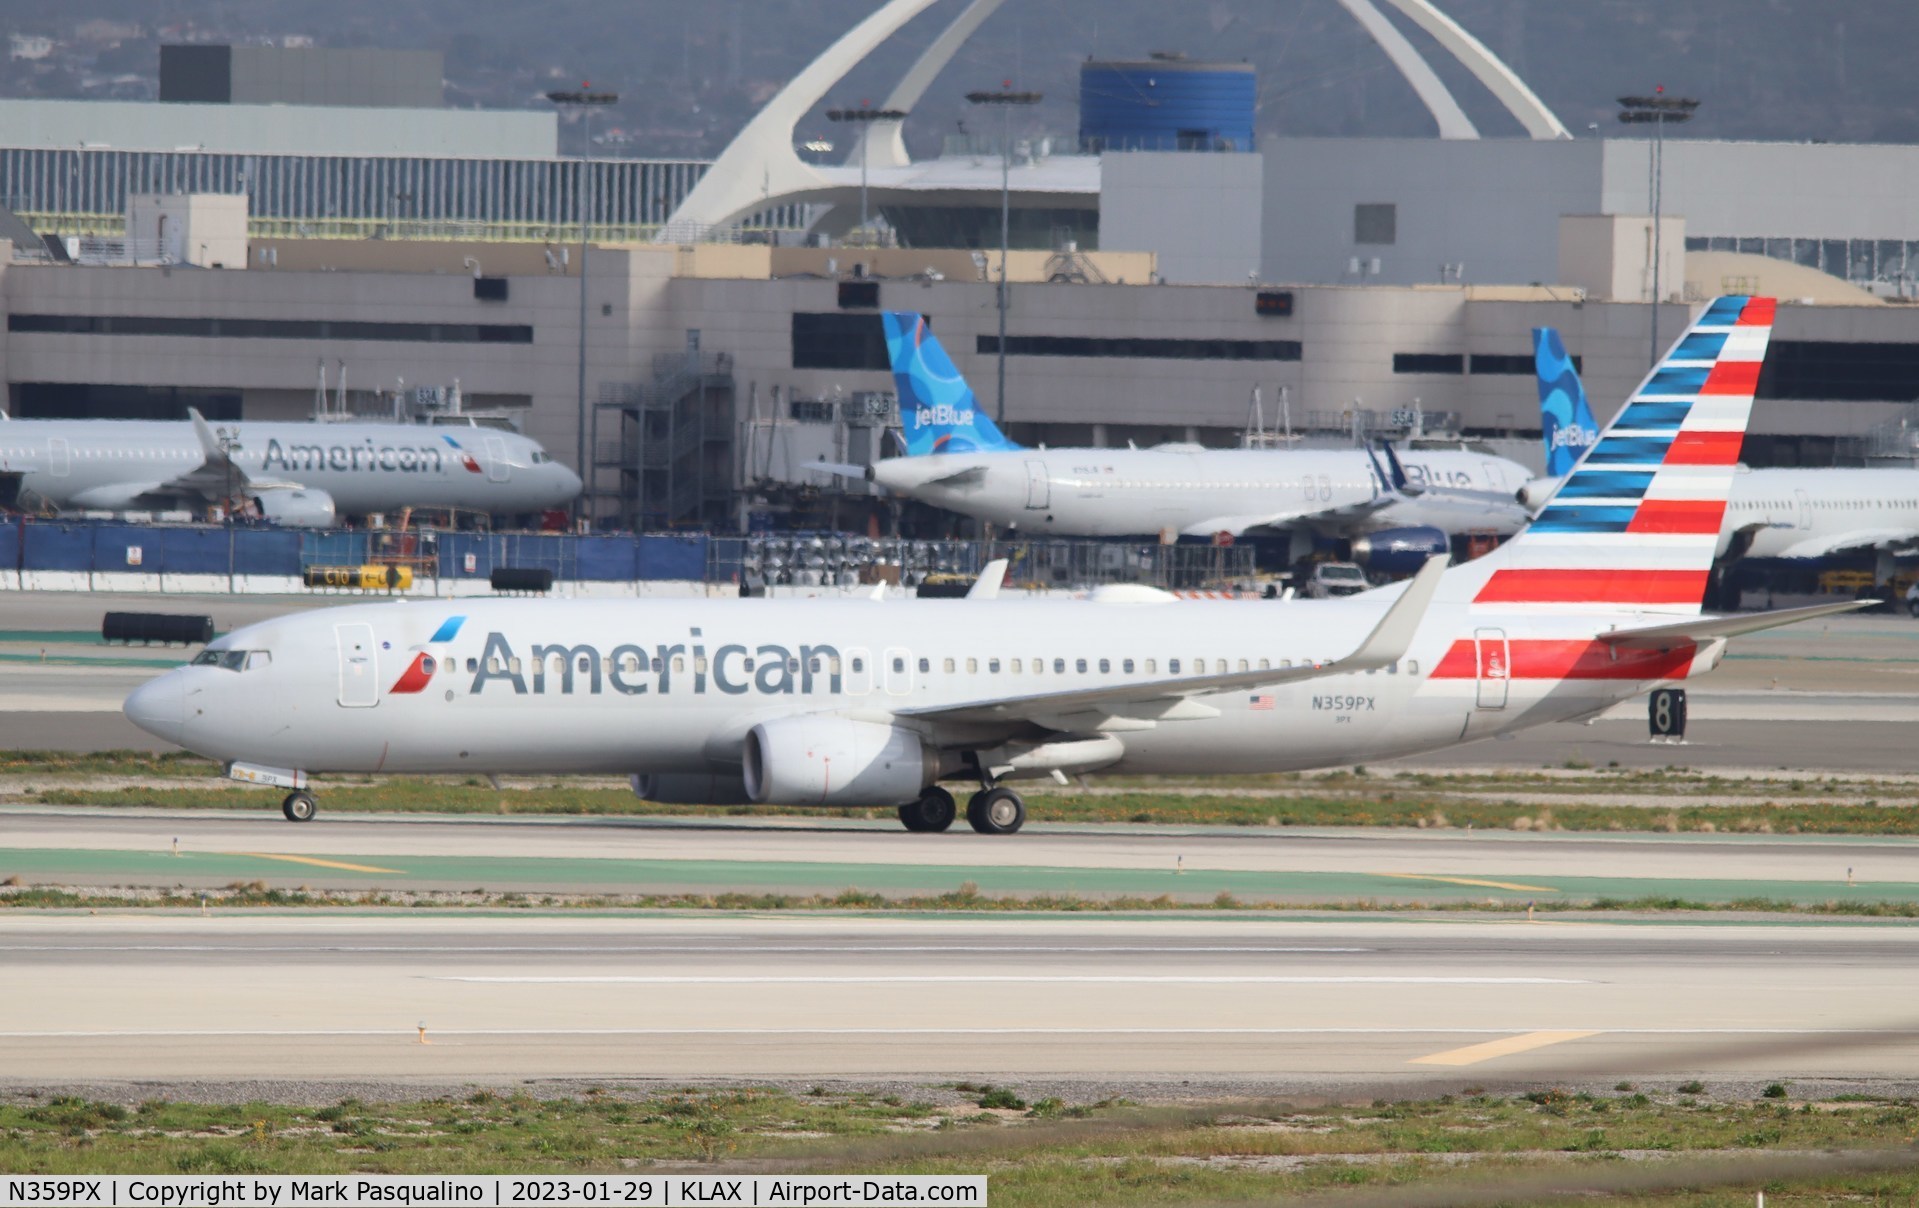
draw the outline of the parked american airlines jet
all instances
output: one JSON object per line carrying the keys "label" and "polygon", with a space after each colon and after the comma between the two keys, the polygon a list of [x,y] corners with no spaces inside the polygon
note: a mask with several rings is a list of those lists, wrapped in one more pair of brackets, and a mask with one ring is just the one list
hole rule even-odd
{"label": "parked american airlines jet", "polygon": [[1415,561],[1448,547],[1447,535],[1473,530],[1509,535],[1527,519],[1513,495],[1531,474],[1516,462],[1464,449],[1406,451],[1392,469],[1382,456],[1366,449],[1213,450],[1194,445],[1163,445],[1151,448],[1024,448],[1003,437],[919,314],[887,311],[882,316],[896,383],[908,456],[883,460],[871,468],[871,478],[894,492],[1006,527],[1038,535],[1141,536],[1168,530],[1190,538],[1306,530],[1341,539],[1371,535],[1363,551],[1417,547]]}
{"label": "parked american airlines jet", "polygon": [[[1750,469],[1741,465],[1734,478],[1715,553],[1722,562],[1743,558],[1813,559],[1850,551],[1906,552],[1919,545],[1919,469],[1811,468]],[[1535,505],[1550,496],[1598,432],[1584,388],[1556,330],[1541,327],[1533,332],[1549,478],[1537,480],[1522,492],[1523,500]]]}
{"label": "parked american airlines jet", "polygon": [[232,423],[213,428],[194,410],[189,421],[0,420],[0,505],[42,503],[58,510],[184,507],[196,509],[229,496],[253,501],[265,518],[290,526],[325,527],[339,516],[395,511],[407,506],[459,508],[498,514],[522,513],[565,504],[578,495],[582,483],[570,469],[553,461],[536,442],[517,434],[479,427],[435,427],[377,423]]}
{"label": "parked american airlines jet", "polygon": [[193,663],[144,684],[126,700],[126,716],[149,732],[226,763],[231,777],[289,788],[282,810],[294,821],[313,816],[310,772],[634,773],[636,790],[657,800],[896,808],[910,831],[946,830],[958,808],[941,780],[978,783],[965,814],[981,833],[1017,831],[1026,808],[1009,780],[1052,773],[1251,773],[1316,767],[1404,755],[1591,714],[1653,686],[1700,675],[1719,663],[1729,637],[1856,606],[1850,603],[1731,619],[1700,615],[1701,598],[1774,309],[1770,298],[1714,301],[1573,475],[1570,493],[1499,550],[1457,568],[1436,556],[1412,580],[1340,600],[1184,602],[1149,588],[1120,587],[1086,600],[475,600],[456,605],[406,602],[308,612],[243,627],[211,643]]}

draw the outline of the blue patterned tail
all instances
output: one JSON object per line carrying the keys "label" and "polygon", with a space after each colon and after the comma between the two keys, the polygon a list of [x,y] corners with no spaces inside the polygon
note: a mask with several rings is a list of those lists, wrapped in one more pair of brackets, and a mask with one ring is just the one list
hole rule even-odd
{"label": "blue patterned tail", "polygon": [[1005,438],[976,402],[975,396],[920,314],[912,312],[883,312],[881,316],[897,391],[908,456],[1014,450],[1021,447]]}
{"label": "blue patterned tail", "polygon": [[1534,328],[1533,332],[1536,372],[1542,419],[1542,433],[1546,455],[1546,476],[1556,478],[1566,476],[1598,438],[1599,431],[1580,378],[1556,330],[1552,328]]}

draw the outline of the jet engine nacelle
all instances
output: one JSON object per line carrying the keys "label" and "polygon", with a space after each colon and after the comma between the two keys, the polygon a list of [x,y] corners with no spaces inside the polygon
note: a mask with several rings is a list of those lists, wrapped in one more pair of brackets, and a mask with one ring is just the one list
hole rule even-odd
{"label": "jet engine nacelle", "polygon": [[326,491],[309,488],[280,490],[262,490],[253,498],[262,515],[272,523],[286,527],[315,528],[332,527],[336,521],[336,508],[333,498]]}
{"label": "jet engine nacelle", "polygon": [[1530,512],[1536,513],[1559,487],[1564,479],[1560,477],[1539,477],[1531,480],[1519,488],[1516,494],[1517,501]]}
{"label": "jet engine nacelle", "polygon": [[928,752],[917,732],[883,723],[836,718],[781,718],[755,725],[746,735],[743,756],[745,790],[754,803],[787,805],[890,806],[914,801],[939,772],[937,754]]}
{"label": "jet engine nacelle", "polygon": [[1450,551],[1450,538],[1443,530],[1430,526],[1410,526],[1382,530],[1356,538],[1352,542],[1352,559],[1373,573],[1391,576],[1405,576],[1415,574],[1430,557]]}
{"label": "jet engine nacelle", "polygon": [[737,805],[750,803],[740,776],[736,774],[723,775],[690,773],[669,773],[665,774],[637,774],[631,777],[632,789],[640,799],[663,804],[718,805]]}

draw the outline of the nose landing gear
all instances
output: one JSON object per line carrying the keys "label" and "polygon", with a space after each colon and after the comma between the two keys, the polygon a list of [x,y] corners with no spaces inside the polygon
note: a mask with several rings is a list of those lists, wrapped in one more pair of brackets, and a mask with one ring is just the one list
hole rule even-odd
{"label": "nose landing gear", "polygon": [[304,791],[295,791],[287,795],[283,800],[282,807],[285,818],[292,822],[303,822],[311,820],[317,812],[317,801],[311,794]]}

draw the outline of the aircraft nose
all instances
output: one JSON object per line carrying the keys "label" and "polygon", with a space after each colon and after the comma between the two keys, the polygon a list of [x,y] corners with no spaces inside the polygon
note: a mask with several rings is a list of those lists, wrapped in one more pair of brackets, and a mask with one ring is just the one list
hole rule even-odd
{"label": "aircraft nose", "polygon": [[568,501],[574,499],[582,492],[584,485],[582,478],[570,468],[556,463],[555,467],[558,471],[560,484]]}
{"label": "aircraft nose", "polygon": [[183,745],[185,722],[185,687],[177,673],[166,673],[134,689],[124,703],[123,710],[127,718],[144,731],[170,742]]}

